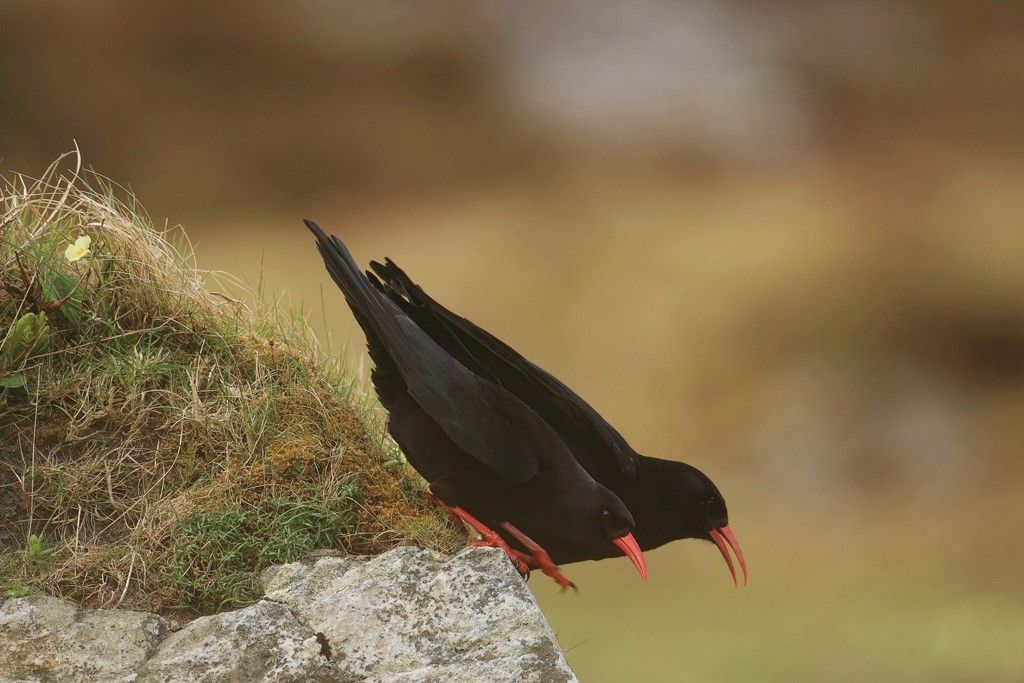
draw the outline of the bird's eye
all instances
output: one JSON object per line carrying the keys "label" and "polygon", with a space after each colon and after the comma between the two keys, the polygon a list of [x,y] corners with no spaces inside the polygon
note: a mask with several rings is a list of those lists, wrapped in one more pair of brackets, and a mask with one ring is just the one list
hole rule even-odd
{"label": "bird's eye", "polygon": [[608,520],[611,516],[611,512],[608,510],[603,510],[601,513],[603,519]]}

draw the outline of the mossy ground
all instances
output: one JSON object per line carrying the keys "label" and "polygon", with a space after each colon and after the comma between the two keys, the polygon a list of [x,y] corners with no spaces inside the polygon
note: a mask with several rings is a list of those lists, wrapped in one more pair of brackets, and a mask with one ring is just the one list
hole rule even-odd
{"label": "mossy ground", "polygon": [[[371,554],[408,541],[449,550],[459,541],[453,529],[421,499],[421,483],[386,436],[358,380],[320,352],[304,321],[270,306],[253,310],[233,298],[208,292],[211,275],[194,269],[188,248],[175,247],[132,200],[98,177],[83,178],[56,165],[39,181],[10,176],[3,187],[0,226],[0,592],[11,594],[43,592],[98,606],[123,606],[202,613],[243,604],[257,598],[256,573],[269,564],[288,561],[317,546]],[[83,234],[91,238],[88,257],[70,261],[64,250]]]}

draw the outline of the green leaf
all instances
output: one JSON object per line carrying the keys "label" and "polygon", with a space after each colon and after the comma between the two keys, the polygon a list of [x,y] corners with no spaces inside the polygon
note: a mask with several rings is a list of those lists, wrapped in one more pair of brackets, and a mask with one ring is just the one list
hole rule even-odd
{"label": "green leaf", "polygon": [[59,269],[46,267],[40,269],[40,286],[47,304],[63,301],[58,311],[67,322],[77,328],[82,320],[81,288],[78,279]]}
{"label": "green leaf", "polygon": [[48,340],[49,334],[49,326],[45,313],[27,313],[16,321],[7,338],[0,349],[0,364],[10,366],[15,365],[35,350],[42,348]]}
{"label": "green leaf", "polygon": [[0,378],[0,389],[13,389],[24,388],[26,385],[26,378],[24,373],[13,373]]}

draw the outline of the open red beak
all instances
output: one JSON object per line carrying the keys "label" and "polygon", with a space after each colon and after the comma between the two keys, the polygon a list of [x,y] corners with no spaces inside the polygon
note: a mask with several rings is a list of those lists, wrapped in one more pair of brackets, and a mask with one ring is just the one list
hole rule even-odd
{"label": "open red beak", "polygon": [[619,547],[622,551],[631,561],[645,582],[647,579],[647,570],[645,560],[641,550],[637,542],[631,533],[613,540],[614,544]]}
{"label": "open red beak", "polygon": [[728,525],[715,529],[713,529],[709,532],[712,539],[720,551],[729,569],[733,579],[734,585],[738,585],[737,575],[733,563],[732,559],[729,553],[729,548],[735,554],[743,573],[744,579],[744,585],[746,585],[748,580],[748,572],[743,553],[737,540],[730,527]]}

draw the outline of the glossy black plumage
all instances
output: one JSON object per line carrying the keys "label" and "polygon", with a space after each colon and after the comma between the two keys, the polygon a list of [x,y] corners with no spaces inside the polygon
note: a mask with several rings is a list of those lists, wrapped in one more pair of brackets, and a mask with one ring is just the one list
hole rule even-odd
{"label": "glossy black plumage", "polygon": [[[374,284],[441,346],[467,368],[501,386],[530,406],[555,430],[580,464],[599,482],[613,491],[627,505],[636,523],[634,535],[643,551],[680,538],[697,538],[714,541],[733,570],[724,542],[737,554],[746,577],[746,565],[728,525],[726,502],[713,482],[699,470],[685,463],[643,456],[635,452],[622,436],[574,391],[492,335],[434,301],[389,259],[383,264],[373,262]],[[533,538],[546,548],[556,564],[615,556],[614,549],[587,546],[540,531]]]}
{"label": "glossy black plumage", "polygon": [[340,239],[327,236],[314,222],[305,222],[314,235],[326,266],[366,335],[369,353],[375,365],[371,379],[389,416],[388,428],[415,469],[430,483],[432,492],[449,505],[462,507],[494,528],[508,521],[533,538],[539,537],[584,548],[594,554],[620,555],[616,544],[634,528],[631,513],[615,495],[589,475],[554,428],[516,394],[457,358],[407,313],[407,305],[384,293],[380,285],[363,274]]}

